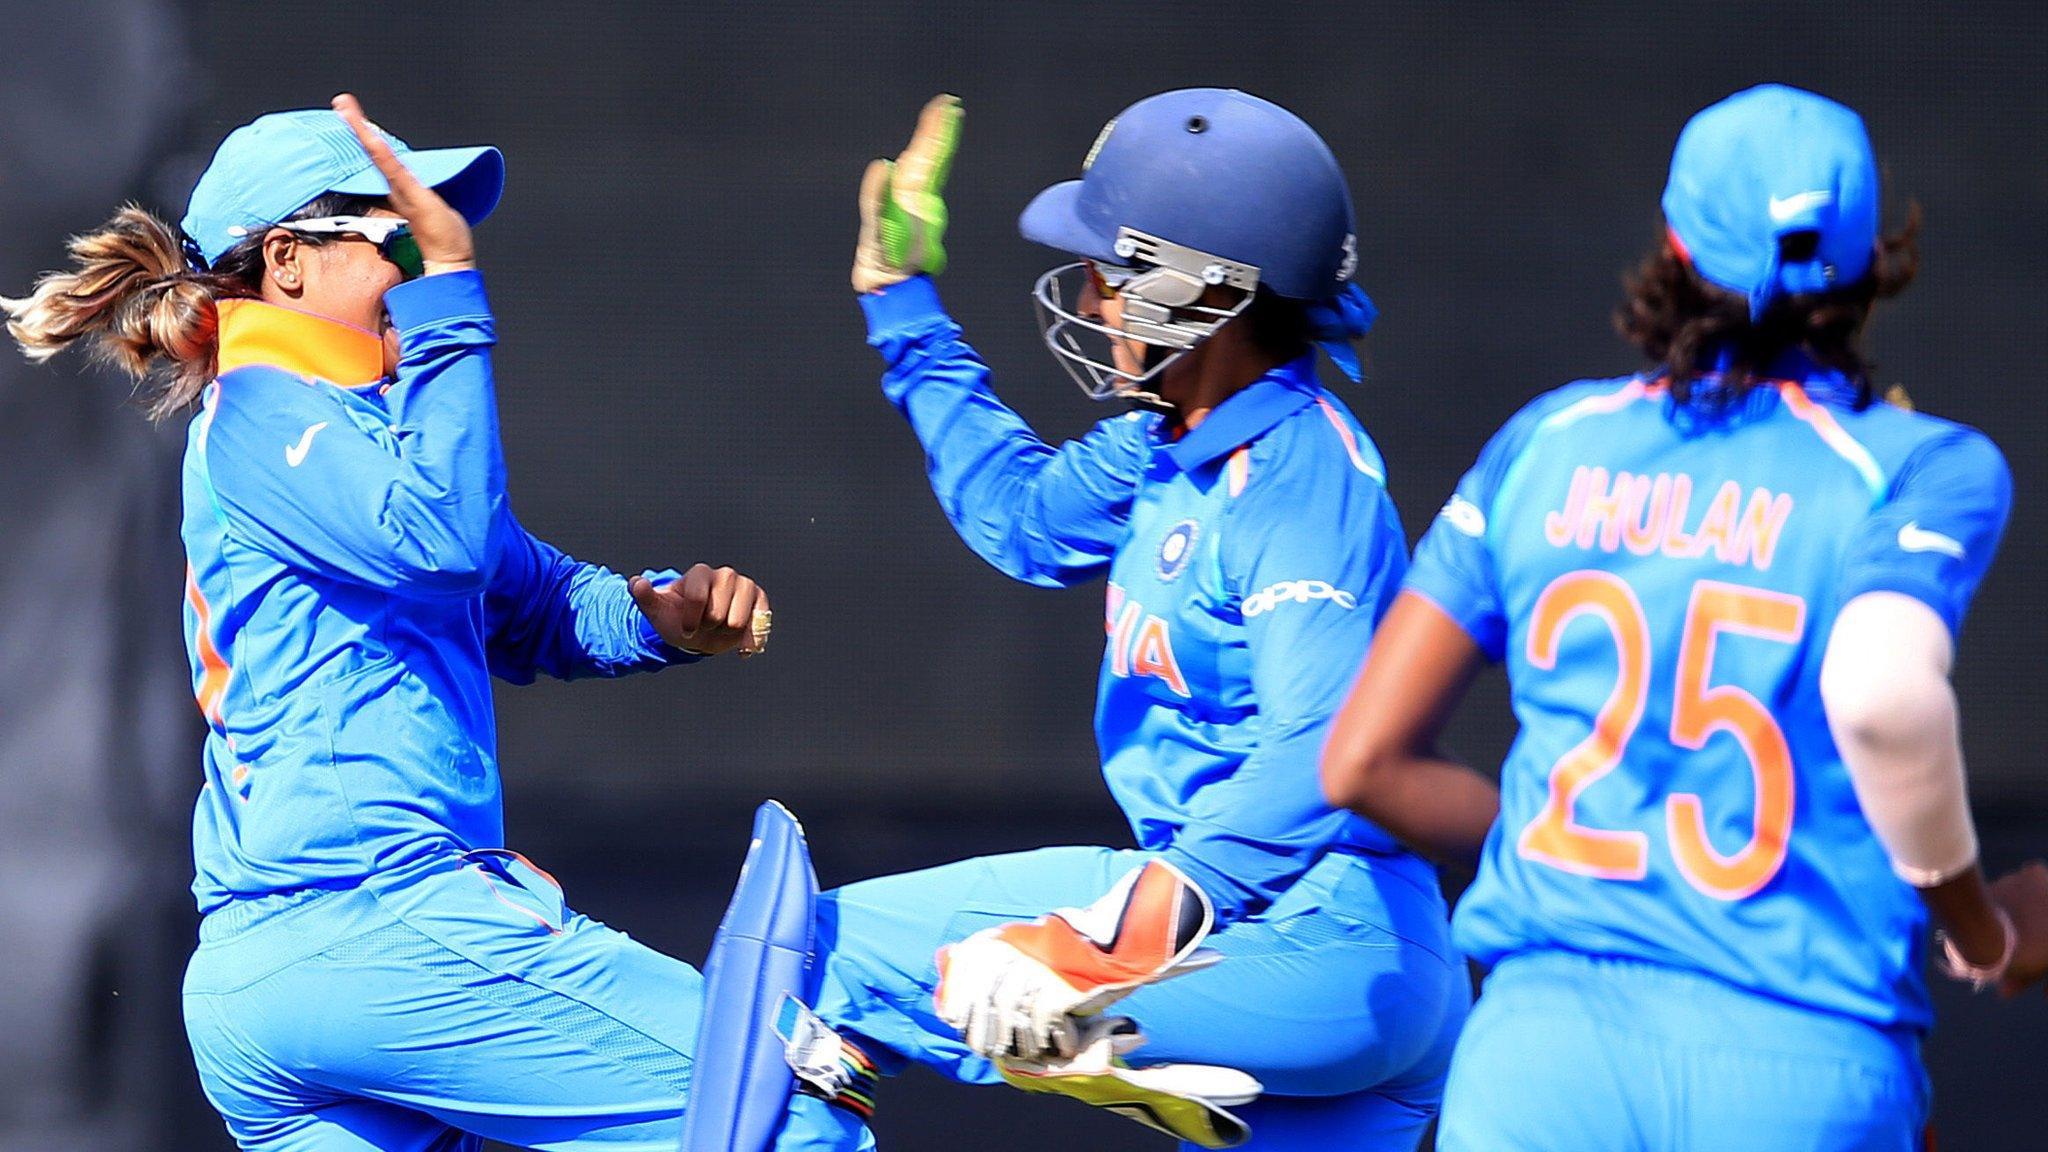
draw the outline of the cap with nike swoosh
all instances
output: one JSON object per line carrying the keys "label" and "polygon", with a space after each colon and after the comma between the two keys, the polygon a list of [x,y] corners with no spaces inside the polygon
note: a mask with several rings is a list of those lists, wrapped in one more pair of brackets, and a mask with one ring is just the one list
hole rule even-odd
{"label": "cap with nike swoosh", "polygon": [[1661,204],[1673,246],[1706,281],[1748,297],[1753,320],[1782,296],[1826,291],[1855,283],[1870,271],[1878,236],[1881,192],[1877,166],[1863,121],[1855,111],[1817,94],[1784,85],[1766,84],[1735,93],[1697,113],[1680,133]]}
{"label": "cap with nike swoosh", "polygon": [[[323,108],[270,113],[234,130],[224,140],[194,188],[181,227],[188,241],[188,254],[207,267],[247,236],[275,224],[329,192],[382,197],[391,189],[338,113]],[[506,165],[499,150],[487,146],[417,150],[379,128],[401,163],[474,225],[493,211],[503,191]]]}

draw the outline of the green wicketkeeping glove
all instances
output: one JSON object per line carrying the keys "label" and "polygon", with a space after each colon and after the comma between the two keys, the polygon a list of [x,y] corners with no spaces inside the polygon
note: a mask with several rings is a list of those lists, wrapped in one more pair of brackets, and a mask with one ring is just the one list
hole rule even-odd
{"label": "green wicketkeeping glove", "polygon": [[926,103],[909,144],[894,162],[878,158],[867,167],[860,193],[861,226],[851,278],[856,292],[872,292],[922,273],[938,274],[947,266],[943,240],[948,215],[942,194],[959,140],[964,113],[957,97],[943,94]]}

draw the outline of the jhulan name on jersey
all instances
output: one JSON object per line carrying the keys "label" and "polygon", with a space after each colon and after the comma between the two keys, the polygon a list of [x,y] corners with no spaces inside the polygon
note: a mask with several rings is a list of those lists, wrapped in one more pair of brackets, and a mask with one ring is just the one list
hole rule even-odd
{"label": "jhulan name on jersey", "polygon": [[1693,499],[1700,486],[1686,473],[1635,474],[1625,471],[1611,474],[1602,466],[1576,467],[1564,505],[1544,515],[1544,538],[1554,547],[1663,556],[1681,559],[1711,557],[1725,563],[1767,571],[1794,504],[1792,496],[1758,487],[1747,490],[1732,479],[1719,485],[1695,522],[1692,518]]}

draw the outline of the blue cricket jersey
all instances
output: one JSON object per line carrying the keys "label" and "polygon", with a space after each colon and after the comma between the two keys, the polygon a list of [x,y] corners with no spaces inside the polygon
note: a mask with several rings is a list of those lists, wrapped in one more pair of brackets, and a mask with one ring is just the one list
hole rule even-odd
{"label": "blue cricket jersey", "polygon": [[1384,486],[1381,456],[1347,409],[1316,381],[1312,354],[1279,367],[1220,405],[1187,435],[1171,440],[1158,414],[1135,412],[1103,421],[1079,440],[1049,447],[988,389],[988,370],[943,310],[930,279],[920,277],[861,298],[874,344],[889,364],[882,387],[923,442],[933,492],[966,544],[1000,571],[1033,585],[1069,586],[1107,575],[1106,648],[1100,675],[1095,725],[1107,782],[1142,847],[1161,852],[1203,886],[1224,923],[1263,909],[1333,846],[1380,853],[1399,850],[1381,829],[1324,803],[1319,784],[1320,748],[1406,566],[1405,538]]}
{"label": "blue cricket jersey", "polygon": [[1998,545],[2010,502],[2010,477],[1999,451],[1975,430],[1880,403],[1857,409],[1853,387],[1838,375],[1794,357],[1776,380],[1721,414],[1674,403],[1665,388],[1640,378],[1579,382],[1537,399],[1496,433],[1423,539],[1406,586],[1442,607],[1494,659],[1505,659],[1520,733],[1503,767],[1501,809],[1475,882],[1454,915],[1455,940],[1482,963],[1544,948],[1622,956],[1696,970],[1767,996],[1888,1026],[1925,1027],[1930,1017],[1923,977],[1924,904],[1895,874],[1861,811],[1828,726],[1817,681],[1836,612],[1853,596],[1883,589],[1917,597],[1957,630]]}
{"label": "blue cricket jersey", "polygon": [[382,380],[382,342],[372,332],[252,299],[220,303],[219,371],[190,427],[184,466],[185,622],[196,693],[208,727],[194,833],[195,891],[202,912],[237,897],[310,886],[340,886],[441,853],[503,845],[501,798],[489,677],[613,675],[688,658],[659,641],[617,574],[572,560],[524,531],[507,504],[490,360],[495,327],[477,272],[428,276],[393,288],[384,299],[402,349],[395,380]]}

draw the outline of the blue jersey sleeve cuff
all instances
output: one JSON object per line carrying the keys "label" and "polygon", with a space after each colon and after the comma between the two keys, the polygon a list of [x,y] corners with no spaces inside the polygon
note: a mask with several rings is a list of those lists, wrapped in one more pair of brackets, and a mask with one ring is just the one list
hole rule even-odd
{"label": "blue jersey sleeve cuff", "polygon": [[[635,604],[633,609],[637,622],[636,635],[641,654],[647,660],[671,665],[696,662],[706,657],[669,644],[662,638],[652,622]],[[658,587],[663,587],[679,579],[681,574],[673,570],[645,570],[641,576]]]}
{"label": "blue jersey sleeve cuff", "polygon": [[1891,592],[1905,595],[1926,605],[1942,619],[1948,628],[1952,639],[1959,637],[1969,604],[1968,594],[1942,582],[1931,572],[1923,573],[1897,569],[1871,572],[1846,584],[1840,592],[1841,603],[1845,604],[1860,595],[1875,592]]}
{"label": "blue jersey sleeve cuff", "polygon": [[951,321],[944,309],[932,280],[928,276],[920,275],[874,292],[861,294],[859,300],[867,320],[869,344],[882,349],[892,341],[930,331]]}
{"label": "blue jersey sleeve cuff", "polygon": [[489,318],[491,313],[481,274],[474,269],[425,276],[397,285],[385,293],[384,301],[393,326],[399,331],[402,344],[414,332],[440,322],[460,318]]}
{"label": "blue jersey sleeve cuff", "polygon": [[1505,623],[1499,616],[1481,609],[1460,612],[1454,606],[1457,602],[1456,597],[1443,595],[1427,586],[1427,579],[1417,580],[1417,569],[1412,569],[1400,593],[1411,593],[1435,607],[1467,633],[1489,662],[1498,663],[1504,657],[1506,634]]}
{"label": "blue jersey sleeve cuff", "polygon": [[641,613],[638,628],[639,646],[645,658],[665,664],[676,664],[693,663],[705,658],[700,654],[692,653],[669,644],[663,640],[651,621]]}

